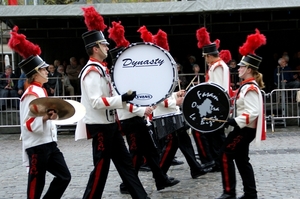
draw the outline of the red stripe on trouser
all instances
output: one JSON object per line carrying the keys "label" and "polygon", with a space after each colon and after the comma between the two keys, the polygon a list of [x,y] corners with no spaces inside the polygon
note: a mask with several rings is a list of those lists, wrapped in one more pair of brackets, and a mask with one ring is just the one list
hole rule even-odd
{"label": "red stripe on trouser", "polygon": [[137,160],[137,156],[136,154],[133,158],[133,162],[132,160],[134,168],[136,168]]}
{"label": "red stripe on trouser", "polygon": [[104,160],[103,158],[98,164],[97,163],[96,170],[94,180],[94,181],[91,191],[89,198],[90,199],[92,199],[96,190],[100,177],[103,164]]}
{"label": "red stripe on trouser", "polygon": [[171,149],[173,140],[172,139],[170,140],[169,141],[166,147],[165,152],[163,155],[163,156],[160,162],[160,167],[162,167]]}
{"label": "red stripe on trouser", "polygon": [[228,167],[228,163],[227,159],[228,161],[226,154],[224,153],[222,157],[223,172],[224,176],[225,190],[226,192],[230,192],[230,188],[229,175]]}
{"label": "red stripe on trouser", "polygon": [[30,199],[34,199],[35,197],[36,183],[37,179],[35,177],[30,183],[29,193],[29,197]]}
{"label": "red stripe on trouser", "polygon": [[205,152],[200,136],[201,138],[201,136],[200,132],[196,131],[195,132],[196,140],[198,145],[201,150],[202,155],[205,157],[207,156],[206,151]]}

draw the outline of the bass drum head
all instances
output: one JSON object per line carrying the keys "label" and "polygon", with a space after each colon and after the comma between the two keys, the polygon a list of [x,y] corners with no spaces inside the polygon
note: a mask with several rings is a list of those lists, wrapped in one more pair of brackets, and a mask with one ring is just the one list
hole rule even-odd
{"label": "bass drum head", "polygon": [[137,97],[129,102],[137,106],[152,106],[162,101],[169,96],[174,91],[178,78],[178,74],[175,61],[169,53],[162,48],[151,43],[139,42],[141,43],[134,43],[118,53],[115,64],[112,68],[112,82],[115,89],[120,96],[130,90],[137,92]]}
{"label": "bass drum head", "polygon": [[222,87],[214,83],[202,83],[193,87],[187,92],[183,101],[182,110],[184,118],[188,125],[192,128],[196,130],[204,133],[208,133],[216,130],[223,127],[224,123],[215,121],[208,120],[204,120],[204,118],[209,118],[219,120],[227,120],[229,115],[230,109],[229,97],[227,93]]}

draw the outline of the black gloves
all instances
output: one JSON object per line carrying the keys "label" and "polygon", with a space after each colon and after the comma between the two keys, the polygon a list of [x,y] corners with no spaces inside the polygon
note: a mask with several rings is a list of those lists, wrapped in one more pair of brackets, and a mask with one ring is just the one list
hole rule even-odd
{"label": "black gloves", "polygon": [[229,118],[225,124],[226,125],[235,126],[233,127],[237,126],[237,124],[234,118]]}
{"label": "black gloves", "polygon": [[128,94],[128,92],[123,94],[121,97],[122,97],[122,101],[124,102],[125,101],[129,101],[133,100],[136,96],[136,91],[134,91],[130,94]]}

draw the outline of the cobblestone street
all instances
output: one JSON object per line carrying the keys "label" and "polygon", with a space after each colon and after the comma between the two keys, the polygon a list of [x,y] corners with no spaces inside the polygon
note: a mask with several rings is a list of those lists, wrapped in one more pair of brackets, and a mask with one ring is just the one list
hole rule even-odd
{"label": "cobblestone street", "polygon": [[[252,145],[250,151],[250,156],[256,177],[258,193],[259,199],[278,199],[299,198],[300,192],[299,186],[300,182],[300,134],[298,127],[291,127],[287,128],[278,128],[273,134],[268,128],[267,140],[262,142],[259,148]],[[140,179],[149,195],[152,199],[164,199],[168,198],[181,199],[212,199],[218,196],[222,193],[221,178],[221,173],[209,173],[197,179],[191,179],[189,168],[185,160],[180,151],[177,151],[177,160],[185,161],[183,165],[173,166],[169,170],[168,175],[178,178],[181,182],[175,186],[157,192],[151,172],[139,172]],[[25,168],[21,164],[21,141],[19,141],[19,134],[0,134],[0,150],[1,156],[0,173],[0,199],[21,199],[26,198],[27,177]],[[92,167],[91,144],[90,140],[84,140],[74,141],[74,135],[61,133],[58,137],[58,143],[59,147],[64,154],[66,160],[72,175],[72,179],[63,197],[65,199],[81,199]],[[108,178],[103,196],[103,198],[111,198],[116,199],[125,198],[132,198],[128,195],[122,195],[119,191],[120,178],[113,164],[111,164],[110,172]],[[241,182],[237,174],[238,179],[237,192],[237,196],[242,195],[242,189]],[[44,190],[47,190],[52,177],[48,173],[46,185]]]}

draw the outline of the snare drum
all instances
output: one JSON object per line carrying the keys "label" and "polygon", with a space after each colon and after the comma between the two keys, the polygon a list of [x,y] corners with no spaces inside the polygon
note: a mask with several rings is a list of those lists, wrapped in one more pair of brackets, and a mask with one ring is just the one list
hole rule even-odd
{"label": "snare drum", "polygon": [[169,52],[160,47],[150,43],[141,42],[139,43],[133,43],[118,53],[115,64],[112,68],[112,83],[117,93],[121,95],[130,90],[137,92],[137,96],[129,102],[137,106],[152,106],[162,101],[171,95],[175,88],[178,80],[178,74],[175,61],[169,53]]}
{"label": "snare drum", "polygon": [[152,118],[154,129],[157,135],[158,139],[160,139],[170,134],[183,127],[184,127],[184,119],[182,115],[182,113],[174,113],[172,114],[168,114],[160,116],[157,116]]}
{"label": "snare drum", "polygon": [[193,87],[187,92],[183,101],[182,108],[183,115],[186,122],[192,128],[201,132],[206,133],[214,131],[223,127],[225,122],[221,122],[209,120],[204,120],[204,118],[208,118],[218,120],[227,120],[230,112],[230,107],[229,96],[227,92],[220,85],[213,83],[202,83]]}

